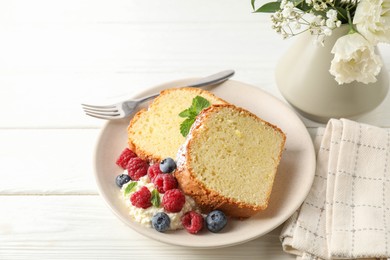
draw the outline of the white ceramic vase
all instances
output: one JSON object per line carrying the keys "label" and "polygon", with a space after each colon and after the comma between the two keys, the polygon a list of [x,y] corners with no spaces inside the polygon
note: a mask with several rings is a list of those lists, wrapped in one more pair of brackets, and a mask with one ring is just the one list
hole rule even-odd
{"label": "white ceramic vase", "polygon": [[367,84],[360,83],[355,81],[348,84],[339,85],[329,71],[331,62],[333,55],[331,51],[334,44],[339,37],[346,34],[348,30],[348,26],[343,26],[334,30],[332,36],[326,38],[324,47],[315,45],[313,36],[309,32],[299,35],[294,43],[280,60],[276,68],[276,82],[279,89],[284,98],[300,113],[304,116],[315,121],[325,123],[331,118],[348,118],[360,115],[370,111],[377,107],[383,100],[388,92],[389,84],[389,80],[388,71],[383,66],[375,83]]}

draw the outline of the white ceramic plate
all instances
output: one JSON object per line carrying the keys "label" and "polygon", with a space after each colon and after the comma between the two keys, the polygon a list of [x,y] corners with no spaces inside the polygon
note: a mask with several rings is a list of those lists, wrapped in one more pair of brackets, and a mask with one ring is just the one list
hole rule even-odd
{"label": "white ceramic plate", "polygon": [[[267,233],[283,223],[301,204],[307,195],[312,184],[315,168],[315,154],[312,142],[306,128],[297,115],[283,102],[255,87],[236,81],[230,80],[207,89],[225,100],[250,111],[262,118],[280,127],[286,134],[287,138],[286,145],[274,184],[268,208],[264,211],[246,220],[231,220],[222,232],[215,234],[205,230],[196,235],[192,235],[183,230],[164,233],[160,233],[151,228],[146,228],[131,220],[124,202],[120,200],[120,191],[115,182],[115,177],[123,171],[116,166],[115,162],[120,153],[127,145],[127,127],[129,119],[107,122],[102,131],[97,143],[95,158],[95,175],[100,194],[117,216],[134,230],[150,238],[163,242],[176,245],[198,248],[214,248],[234,245],[254,239]],[[135,96],[139,97],[154,93],[167,88],[184,86],[195,79],[185,79],[171,82],[149,89]]]}

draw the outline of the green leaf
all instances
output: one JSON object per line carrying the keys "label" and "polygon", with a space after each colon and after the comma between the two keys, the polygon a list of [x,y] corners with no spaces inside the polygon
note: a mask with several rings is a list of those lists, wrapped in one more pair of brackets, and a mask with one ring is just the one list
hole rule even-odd
{"label": "green leaf", "polygon": [[302,3],[304,1],[302,0],[291,0],[292,3],[293,1],[294,6],[296,6]]}
{"label": "green leaf", "polygon": [[302,4],[306,1],[302,0],[291,0],[296,8],[297,8],[303,11],[303,10],[301,9],[306,7]]}
{"label": "green leaf", "polygon": [[180,128],[180,132],[185,138],[188,134],[192,125],[195,121],[196,116],[204,109],[210,106],[210,102],[206,99],[200,96],[195,96],[197,97],[193,98],[191,107],[188,108],[179,113],[179,117],[187,118],[181,123]]}
{"label": "green leaf", "polygon": [[280,5],[281,3],[277,1],[278,2],[270,2],[263,5],[254,12],[270,13],[273,13],[279,10],[280,10]]}
{"label": "green leaf", "polygon": [[185,137],[187,136],[193,123],[195,122],[195,117],[190,117],[192,118],[188,118],[183,121],[180,126],[180,133]]}
{"label": "green leaf", "polygon": [[210,106],[210,102],[206,99],[200,96],[197,96],[193,99],[192,106],[196,112],[196,115],[200,113],[201,110]]}
{"label": "green leaf", "polygon": [[313,11],[311,12],[317,16],[327,17],[326,16],[326,12],[322,11],[311,10]]}
{"label": "green leaf", "polygon": [[126,196],[133,191],[134,191],[134,190],[136,187],[138,183],[136,182],[130,182],[127,187],[126,187],[124,191],[124,195]]}
{"label": "green leaf", "polygon": [[255,9],[255,1],[257,0],[251,0],[251,4],[254,11]]}
{"label": "green leaf", "polygon": [[343,23],[347,23],[348,21],[348,17],[347,10],[341,7],[337,6],[333,7],[338,11],[338,19]]}
{"label": "green leaf", "polygon": [[159,192],[155,189],[150,193],[152,194],[151,201],[152,205],[156,207],[159,207],[160,205],[160,197]]}
{"label": "green leaf", "polygon": [[305,12],[309,12],[310,10],[315,11],[312,6],[312,5],[307,4],[306,1],[302,1],[296,5],[295,6],[299,9]]}
{"label": "green leaf", "polygon": [[182,111],[179,115],[179,116],[184,118],[189,117],[196,117],[196,115],[197,115],[195,111],[191,109],[193,107],[186,109]]}

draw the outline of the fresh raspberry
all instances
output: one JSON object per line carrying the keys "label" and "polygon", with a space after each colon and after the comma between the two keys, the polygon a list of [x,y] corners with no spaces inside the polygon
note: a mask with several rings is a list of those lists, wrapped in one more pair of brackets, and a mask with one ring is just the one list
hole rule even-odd
{"label": "fresh raspberry", "polygon": [[126,167],[128,163],[131,158],[137,157],[137,156],[134,152],[127,148],[125,148],[122,152],[118,159],[117,158],[116,164],[124,169],[126,169]]}
{"label": "fresh raspberry", "polygon": [[146,209],[152,205],[151,200],[151,193],[147,187],[146,186],[142,186],[141,189],[131,195],[130,200],[133,206],[140,208]]}
{"label": "fresh raspberry", "polygon": [[180,212],[182,208],[185,203],[185,197],[183,193],[178,189],[173,189],[166,191],[163,197],[162,201],[165,211],[173,213]]}
{"label": "fresh raspberry", "polygon": [[147,172],[149,166],[147,162],[138,157],[133,157],[135,158],[131,158],[128,163],[126,168],[128,172],[129,177],[130,176],[132,180],[138,181],[140,177],[144,176],[148,173]]}
{"label": "fresh raspberry", "polygon": [[155,177],[153,182],[157,189],[159,193],[164,193],[169,190],[174,189],[175,189],[179,186],[178,185],[176,178],[173,176],[174,175],[161,173],[162,174],[159,174]]}
{"label": "fresh raspberry", "polygon": [[194,211],[190,211],[188,212],[182,216],[181,221],[183,226],[189,233],[194,234],[198,233],[203,227],[204,220],[201,214],[198,213]]}
{"label": "fresh raspberry", "polygon": [[158,163],[156,163],[152,165],[148,168],[148,173],[147,173],[152,183],[157,175],[162,173],[161,171]]}

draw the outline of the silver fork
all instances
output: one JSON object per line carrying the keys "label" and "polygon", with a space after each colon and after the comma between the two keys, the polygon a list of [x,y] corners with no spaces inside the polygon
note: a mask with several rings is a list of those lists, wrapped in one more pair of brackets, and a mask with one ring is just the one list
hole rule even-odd
{"label": "silver fork", "polygon": [[[87,115],[101,119],[111,120],[124,118],[132,114],[137,107],[143,103],[148,101],[158,96],[159,93],[149,96],[138,99],[135,99],[123,101],[115,104],[102,106],[97,105],[81,104],[83,109]],[[200,79],[186,86],[187,87],[201,87],[218,84],[225,81],[234,75],[234,70],[226,70]]]}

